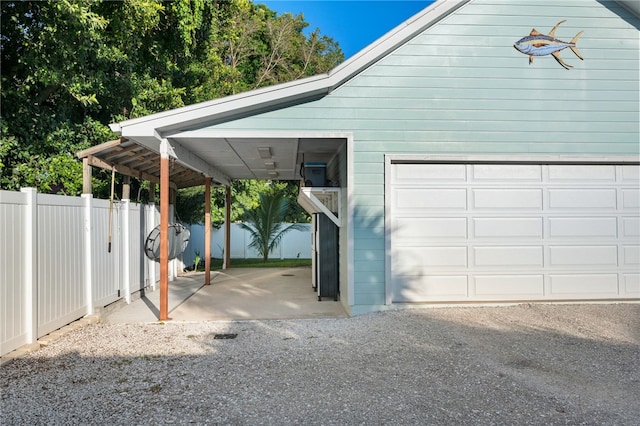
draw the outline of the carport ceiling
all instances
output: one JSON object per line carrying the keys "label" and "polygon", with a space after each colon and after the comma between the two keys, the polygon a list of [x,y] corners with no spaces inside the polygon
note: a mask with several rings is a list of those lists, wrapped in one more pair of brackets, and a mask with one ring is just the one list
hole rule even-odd
{"label": "carport ceiling", "polygon": [[[190,132],[168,137],[168,143],[175,148],[176,157],[170,167],[170,181],[179,189],[203,184],[205,175],[217,172],[213,175],[214,181],[223,182],[215,176],[222,176],[232,179],[260,179],[297,180],[301,178],[299,172],[300,162],[330,162],[345,143],[345,138],[300,138],[291,136],[281,137],[223,137],[204,134],[200,132]],[[107,169],[115,168],[118,173],[154,182],[160,182],[160,164],[159,145],[139,142],[134,139],[120,138],[82,151],[77,154],[80,159],[87,159],[90,165]]]}
{"label": "carport ceiling", "polygon": [[297,180],[301,179],[299,172],[301,162],[329,162],[336,154],[346,141],[341,138],[335,139],[284,137],[273,138],[269,137],[209,137],[195,133],[168,137],[170,145],[177,143],[213,167],[232,179],[264,179]]}

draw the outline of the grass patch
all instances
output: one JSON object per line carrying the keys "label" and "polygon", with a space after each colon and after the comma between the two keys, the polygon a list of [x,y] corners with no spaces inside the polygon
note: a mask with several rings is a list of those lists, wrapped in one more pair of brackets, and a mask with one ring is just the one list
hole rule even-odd
{"label": "grass patch", "polygon": [[[275,267],[298,267],[311,266],[311,259],[300,259],[296,258],[290,259],[269,259],[266,263],[260,258],[252,258],[248,259],[231,259],[231,268],[249,268],[256,267],[254,268]],[[221,270],[223,261],[222,259],[212,258],[211,261],[211,270]],[[198,271],[204,271],[204,261],[199,266]]]}

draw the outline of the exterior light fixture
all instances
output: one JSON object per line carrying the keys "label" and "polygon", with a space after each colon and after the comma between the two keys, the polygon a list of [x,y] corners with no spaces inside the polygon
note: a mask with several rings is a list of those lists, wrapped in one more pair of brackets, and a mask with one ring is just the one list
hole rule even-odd
{"label": "exterior light fixture", "polygon": [[274,162],[269,161],[264,163],[267,170],[274,170],[276,169],[276,165],[275,162]]}

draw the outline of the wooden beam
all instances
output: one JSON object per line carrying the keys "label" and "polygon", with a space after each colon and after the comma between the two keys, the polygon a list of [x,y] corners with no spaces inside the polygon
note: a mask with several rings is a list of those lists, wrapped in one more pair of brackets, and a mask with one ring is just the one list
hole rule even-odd
{"label": "wooden beam", "polygon": [[118,173],[125,175],[140,178],[152,182],[159,183],[159,178],[153,175],[142,171],[136,170],[126,166],[122,166],[117,164],[111,163],[106,162],[96,157],[90,155],[86,157],[88,160],[89,165],[102,168],[108,170],[116,169]]}
{"label": "wooden beam", "polygon": [[210,192],[211,184],[211,178],[207,177],[205,180],[205,195],[204,199],[205,223],[205,279],[204,285],[210,285],[210,272],[211,266],[210,264],[211,256],[211,190]]}
{"label": "wooden beam", "polygon": [[156,183],[154,182],[150,182],[149,185],[149,202],[155,204],[156,196]]}
{"label": "wooden beam", "polygon": [[88,158],[84,157],[83,160],[83,194],[92,194],[92,169]]}
{"label": "wooden beam", "polygon": [[131,182],[130,176],[124,176],[124,177],[122,189],[122,200],[130,200],[130,190],[131,186],[130,182]]}
{"label": "wooden beam", "polygon": [[108,149],[118,146],[128,140],[125,138],[120,138],[115,140],[114,140],[103,143],[78,152],[77,153],[77,158],[81,159]]}

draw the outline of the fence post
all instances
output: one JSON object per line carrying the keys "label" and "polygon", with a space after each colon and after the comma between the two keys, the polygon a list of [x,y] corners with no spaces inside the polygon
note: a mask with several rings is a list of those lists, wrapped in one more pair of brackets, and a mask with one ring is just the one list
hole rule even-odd
{"label": "fence post", "polygon": [[122,236],[121,240],[122,252],[121,258],[122,264],[122,280],[125,300],[127,304],[131,303],[130,278],[130,203],[130,199],[122,199],[122,205],[121,216]]}
{"label": "fence post", "polygon": [[25,250],[24,254],[25,282],[25,319],[28,343],[36,343],[38,336],[38,278],[37,239],[37,192],[35,188],[21,188],[21,192],[25,194],[26,198],[25,213]]}
{"label": "fence post", "polygon": [[84,199],[84,263],[84,278],[86,295],[87,311],[87,315],[94,314],[93,288],[92,275],[93,271],[92,258],[92,240],[91,236],[92,230],[92,220],[91,220],[93,205],[93,195],[90,193],[85,193],[80,196]]}

